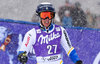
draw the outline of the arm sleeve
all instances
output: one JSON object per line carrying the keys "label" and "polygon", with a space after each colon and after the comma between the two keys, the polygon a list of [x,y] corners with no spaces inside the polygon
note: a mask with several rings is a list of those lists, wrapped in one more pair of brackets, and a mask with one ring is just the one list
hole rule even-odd
{"label": "arm sleeve", "polygon": [[79,60],[80,60],[74,48],[71,44],[71,42],[68,36],[68,34],[64,28],[62,27],[61,26],[62,31],[61,44],[64,49],[69,57],[70,57],[71,60],[75,63]]}
{"label": "arm sleeve", "polygon": [[[33,46],[35,43],[36,37],[36,33],[34,27],[33,29],[29,31],[25,34],[21,47],[20,45],[20,49],[18,53],[18,54],[22,53],[26,51],[28,55],[29,52],[32,52],[35,54],[32,44]],[[32,50],[33,48],[33,51]]]}
{"label": "arm sleeve", "polygon": [[61,44],[62,46],[65,50],[67,54],[68,55],[69,55],[69,51],[72,47],[73,48],[69,39],[68,35],[66,31],[63,27],[61,27],[62,33],[61,40]]}

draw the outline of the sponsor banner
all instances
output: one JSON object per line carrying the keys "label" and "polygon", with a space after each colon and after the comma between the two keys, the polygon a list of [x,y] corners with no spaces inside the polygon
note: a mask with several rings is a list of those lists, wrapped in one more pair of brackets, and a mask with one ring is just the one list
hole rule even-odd
{"label": "sponsor banner", "polygon": [[[17,59],[17,53],[20,48],[20,47],[22,43],[23,38],[26,32],[33,28],[34,26],[34,24],[27,23],[13,22],[8,22],[8,21],[6,22],[0,21],[0,64],[20,64]],[[100,62],[100,31],[98,30],[93,30],[79,29],[75,28],[75,29],[68,28],[66,29],[68,33],[68,34],[73,46],[76,50],[78,55],[79,55],[80,59],[83,60],[83,64],[100,64],[99,60]],[[73,64],[73,62],[69,59],[64,50],[63,51],[63,56],[64,64]],[[36,60],[34,55],[30,54],[29,57],[28,63],[26,64],[36,64]],[[27,44],[26,45],[27,47]]]}
{"label": "sponsor banner", "polygon": [[[74,48],[75,48],[77,53],[81,60],[83,60],[83,64],[100,64],[100,30],[96,30],[92,29],[94,30],[89,29],[91,30],[83,29],[85,30],[79,29],[66,29],[68,33],[70,39]],[[66,64],[68,61],[68,64],[73,64],[72,61],[71,63],[69,58],[66,58],[69,56],[65,55],[65,52],[64,54],[64,61],[65,63],[63,64]]]}

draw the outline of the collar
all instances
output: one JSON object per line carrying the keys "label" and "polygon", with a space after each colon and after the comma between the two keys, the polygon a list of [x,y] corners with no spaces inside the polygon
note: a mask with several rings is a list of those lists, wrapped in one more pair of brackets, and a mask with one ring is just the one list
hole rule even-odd
{"label": "collar", "polygon": [[47,31],[47,32],[52,30],[53,28],[53,24],[51,22],[51,24],[48,28],[47,30],[46,27],[45,27],[40,24],[39,23],[39,27],[42,29],[40,30],[46,31]]}

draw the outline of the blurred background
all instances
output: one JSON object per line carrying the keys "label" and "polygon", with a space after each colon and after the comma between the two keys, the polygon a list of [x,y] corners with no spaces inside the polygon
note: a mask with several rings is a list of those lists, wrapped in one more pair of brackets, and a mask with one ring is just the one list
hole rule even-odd
{"label": "blurred background", "polygon": [[[18,60],[16,60],[17,58],[17,54],[18,50],[20,47],[23,38],[25,33],[31,29],[36,24],[34,23],[38,23],[40,19],[39,18],[36,14],[35,11],[38,5],[42,2],[49,2],[53,4],[56,10],[55,21],[54,23],[60,25],[68,29],[65,30],[67,30],[72,43],[77,51],[79,56],[85,64],[100,64],[100,48],[99,50],[100,44],[100,32],[99,30],[84,30],[86,26],[86,29],[88,28],[92,28],[100,29],[100,0],[0,0],[0,47],[2,48],[2,44],[4,44],[6,40],[4,39],[9,38],[11,40],[7,45],[3,45],[7,48],[3,48],[7,51],[2,51],[0,48],[0,62],[2,62],[4,64],[19,64]],[[66,54],[64,54],[64,64],[67,64],[65,63],[69,62],[69,64],[72,64],[71,60],[69,58],[68,59]],[[33,64],[33,62],[36,62],[35,58],[30,56],[29,64]],[[77,29],[70,29],[70,27],[74,27]],[[26,23],[22,21],[27,21]],[[78,29],[81,27],[84,27],[80,29]],[[5,36],[3,35],[8,34]],[[11,21],[11,23],[8,22]],[[17,22],[20,21],[20,23]],[[33,21],[33,25],[32,23]],[[78,28],[76,27],[80,27]],[[17,20],[19,21],[16,21]],[[18,23],[15,23],[16,22]],[[25,24],[22,24],[23,23]]]}
{"label": "blurred background", "polygon": [[39,18],[35,13],[36,8],[39,3],[44,2],[49,2],[53,4],[56,10],[55,24],[62,25],[64,27],[81,27],[96,28],[100,28],[100,11],[99,13],[100,9],[100,0],[58,0],[60,1],[56,0],[0,0],[0,18],[7,19],[20,20],[32,22],[38,22],[39,20]]}

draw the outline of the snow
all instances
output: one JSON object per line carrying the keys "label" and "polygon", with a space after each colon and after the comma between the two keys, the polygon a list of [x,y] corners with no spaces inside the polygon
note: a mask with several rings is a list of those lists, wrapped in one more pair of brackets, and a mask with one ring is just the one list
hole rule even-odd
{"label": "snow", "polygon": [[[59,7],[63,5],[64,5],[65,1],[66,0],[58,0],[60,1],[56,0],[0,0],[0,18],[4,18],[18,20],[31,21],[32,15],[33,15],[38,4],[45,1],[45,2],[49,2],[53,4],[56,9],[57,12],[59,8]],[[99,12],[100,10],[100,1],[98,0],[70,0],[71,3],[73,3],[77,1],[78,1],[82,4],[82,8],[85,10],[89,8],[91,11],[92,12],[98,14],[100,14]]]}

